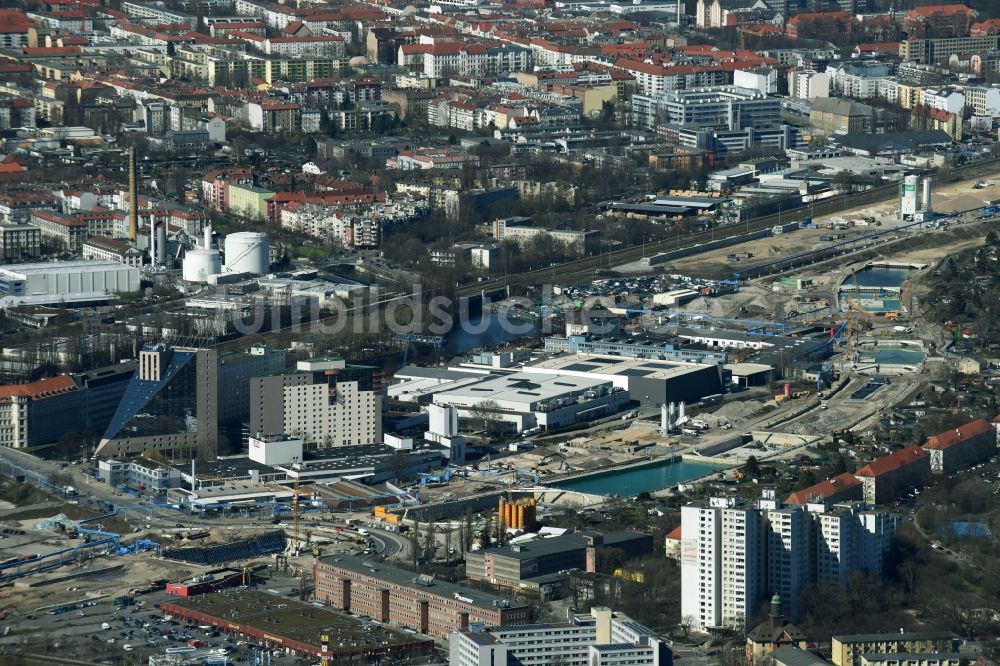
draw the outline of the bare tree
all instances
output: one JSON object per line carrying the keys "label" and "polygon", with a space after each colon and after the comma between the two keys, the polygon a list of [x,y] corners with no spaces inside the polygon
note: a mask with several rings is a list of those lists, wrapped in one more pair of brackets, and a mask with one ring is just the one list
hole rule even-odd
{"label": "bare tree", "polygon": [[498,431],[501,421],[500,415],[501,409],[498,403],[493,400],[483,400],[472,406],[469,411],[472,417],[481,424],[482,429],[485,434],[490,434]]}
{"label": "bare tree", "polygon": [[678,625],[682,631],[686,640],[689,636],[691,631],[697,624],[697,619],[692,615],[683,615]]}

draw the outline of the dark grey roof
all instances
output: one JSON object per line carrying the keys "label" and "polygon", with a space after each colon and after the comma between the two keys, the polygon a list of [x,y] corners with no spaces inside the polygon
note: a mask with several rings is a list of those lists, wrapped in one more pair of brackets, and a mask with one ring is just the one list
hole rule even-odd
{"label": "dark grey roof", "polygon": [[469,631],[464,633],[467,638],[479,645],[485,646],[499,644],[499,642],[491,633],[481,632],[473,632]]}
{"label": "dark grey roof", "polygon": [[811,110],[816,112],[829,113],[848,116],[855,115],[863,116],[872,114],[873,108],[867,105],[841,98],[827,97],[819,97],[812,101]]}
{"label": "dark grey roof", "polygon": [[924,146],[935,145],[949,145],[953,142],[951,137],[945,132],[941,130],[925,130],[919,131],[879,134],[861,133],[851,133],[836,137],[832,140],[842,146],[857,150],[862,150],[872,153],[878,153],[886,151],[912,151]]}
{"label": "dark grey roof", "polygon": [[536,539],[527,542],[517,543],[494,549],[489,550],[495,556],[506,557],[521,560],[534,558],[569,551],[580,550],[586,547],[588,541],[584,535],[575,533],[552,537]]}
{"label": "dark grey roof", "polygon": [[424,577],[422,583],[414,580],[421,578],[420,574],[402,569],[382,562],[376,562],[352,555],[333,555],[320,558],[321,561],[364,575],[370,576],[442,597],[454,598],[458,595],[470,600],[473,605],[483,608],[492,609],[500,607],[520,608],[525,605],[512,602],[509,598],[491,594],[472,588],[441,580]]}
{"label": "dark grey roof", "polygon": [[839,641],[843,643],[853,643],[891,641],[939,640],[953,639],[959,639],[958,635],[949,631],[927,631],[923,632],[887,633],[840,635],[832,636],[832,640]]}
{"label": "dark grey roof", "polygon": [[793,646],[785,646],[773,651],[770,655],[775,664],[782,666],[828,666],[829,663],[812,652]]}

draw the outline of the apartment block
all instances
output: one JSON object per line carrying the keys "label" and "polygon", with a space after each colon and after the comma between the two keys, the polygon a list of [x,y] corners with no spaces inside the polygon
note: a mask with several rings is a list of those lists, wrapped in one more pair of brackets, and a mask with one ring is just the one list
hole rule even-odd
{"label": "apartment block", "polygon": [[983,37],[961,37],[930,39],[911,38],[900,42],[899,55],[901,60],[919,63],[933,63],[946,61],[953,55],[985,54],[997,50],[1000,43],[1000,35],[991,35]]}
{"label": "apartment block", "polygon": [[843,583],[851,571],[868,571],[880,575],[895,535],[897,517],[889,513],[867,509],[863,504],[845,504],[830,506],[822,502],[805,505],[785,505],[770,491],[766,491],[758,504],[742,503],[735,498],[713,498],[707,502],[694,502],[682,508],[681,559],[682,587],[681,616],[694,618],[698,627],[745,627],[761,610],[765,601],[776,595],[782,599],[789,618],[794,621],[799,613],[798,596],[806,585],[817,581]]}
{"label": "apartment block", "polygon": [[862,666],[862,658],[871,655],[898,655],[904,653],[957,653],[960,640],[956,634],[946,631],[931,631],[925,632],[843,635],[832,637],[832,661],[835,666]]}
{"label": "apartment block", "polygon": [[996,87],[971,86],[963,89],[965,96],[966,105],[970,107],[976,115],[995,115],[1000,114],[1000,88]]}
{"label": "apartment block", "polygon": [[317,359],[298,362],[296,371],[252,378],[250,382],[250,432],[285,433],[302,438],[308,448],[367,444],[382,441],[381,415],[382,397],[377,368],[365,366],[348,365],[341,359]]}
{"label": "apartment block", "polygon": [[976,11],[959,3],[941,3],[943,4],[921,6],[906,12],[903,18],[903,31],[908,35],[920,38],[951,38],[968,36],[977,16]]}
{"label": "apartment block", "polygon": [[584,231],[551,229],[532,225],[532,218],[520,217],[496,219],[493,224],[494,237],[496,241],[511,240],[523,245],[539,238],[552,240],[563,244],[577,253],[582,254],[586,248],[587,241],[595,239],[600,233],[595,230]]}
{"label": "apartment block", "polygon": [[38,227],[26,224],[0,224],[0,260],[10,261],[15,260],[21,260],[27,257],[38,257],[40,253],[41,240],[41,233]]}
{"label": "apartment block", "polygon": [[55,441],[64,430],[61,416],[68,413],[79,414],[79,388],[68,374],[35,381],[30,383],[5,386],[0,387],[0,446],[19,448]]}
{"label": "apartment block", "polygon": [[[798,618],[798,593],[810,580],[810,562],[812,554],[809,547],[812,526],[809,515],[798,506],[784,506],[774,496],[771,490],[769,496],[761,500],[760,507],[763,520],[763,534],[767,574],[766,585],[768,594],[782,596],[789,617]],[[754,607],[747,610],[749,615],[756,611]]]}
{"label": "apartment block", "polygon": [[962,657],[956,653],[949,653],[933,652],[931,653],[907,653],[885,654],[866,654],[861,656],[861,666],[960,666],[963,661]]}
{"label": "apartment block", "polygon": [[830,504],[849,501],[859,501],[863,499],[863,483],[850,472],[845,472],[836,476],[803,489],[792,493],[786,500],[787,503],[806,505],[813,502],[820,501]]}
{"label": "apartment block", "polygon": [[856,471],[854,475],[861,480],[864,488],[864,501],[870,504],[880,504],[890,501],[912,488],[919,487],[930,472],[930,455],[922,447],[914,445],[897,451],[874,461]]}
{"label": "apartment block", "polygon": [[997,431],[984,419],[978,419],[951,430],[930,437],[923,447],[930,457],[930,468],[932,472],[949,475],[988,459],[997,451]]}
{"label": "apartment block", "polygon": [[828,75],[811,69],[805,70],[793,70],[788,73],[789,96],[796,99],[814,99],[818,97],[829,97],[830,91],[830,79]]}

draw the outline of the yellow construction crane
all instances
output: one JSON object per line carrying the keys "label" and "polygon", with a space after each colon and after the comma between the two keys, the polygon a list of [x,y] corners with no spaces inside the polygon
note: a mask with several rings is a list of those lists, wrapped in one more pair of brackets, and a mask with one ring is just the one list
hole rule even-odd
{"label": "yellow construction crane", "polygon": [[867,324],[866,328],[870,328],[872,324],[872,315],[853,299],[846,299],[847,325],[847,355],[853,365],[855,352],[855,336],[857,336],[862,328],[862,323]]}

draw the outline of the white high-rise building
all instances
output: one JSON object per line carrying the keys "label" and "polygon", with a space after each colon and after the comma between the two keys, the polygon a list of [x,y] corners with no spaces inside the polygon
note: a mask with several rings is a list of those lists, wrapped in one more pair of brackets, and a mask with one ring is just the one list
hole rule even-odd
{"label": "white high-rise building", "polygon": [[[810,535],[811,525],[804,507],[797,505],[784,506],[774,495],[774,490],[766,490],[760,506],[766,536],[767,594],[771,596],[777,593],[785,601],[789,617],[797,617],[798,605],[797,593],[810,580]],[[750,612],[756,612],[756,606]]]}
{"label": "white high-rise building", "polygon": [[382,408],[382,390],[376,385],[375,368],[348,365],[341,359],[316,358],[297,362],[296,372],[275,374],[250,379],[250,432],[266,435],[283,433],[302,439],[307,450],[337,446],[358,445],[382,442],[381,414]]}
{"label": "white high-rise building", "polygon": [[710,503],[696,502],[682,507],[681,565],[682,591],[681,616],[683,621],[699,627],[717,627],[721,621],[721,554],[720,550],[721,522],[720,507],[716,504],[722,500],[714,499]]}
{"label": "white high-rise building", "polygon": [[735,498],[713,498],[707,503],[701,502],[682,507],[682,593],[682,617],[701,627],[733,626],[745,624],[745,619],[755,613],[761,599],[764,569],[761,557],[763,543],[760,516],[755,507],[740,504]]}
{"label": "white high-rise building", "polygon": [[830,78],[827,74],[810,69],[804,70],[793,70],[788,73],[789,94],[790,98],[809,100],[817,98],[830,96]]}
{"label": "white high-rise building", "polygon": [[722,588],[721,601],[722,610],[721,625],[726,626],[745,627],[747,619],[755,614],[761,602],[761,596],[764,585],[762,553],[764,544],[762,528],[759,512],[753,506],[726,506],[721,511],[721,584]]}
{"label": "white high-rise building", "polygon": [[836,511],[826,512],[824,505],[809,505],[817,508],[821,511],[815,513],[815,523],[814,542],[815,546],[814,575],[816,580],[823,583],[845,584],[848,572],[858,569],[856,557],[857,552],[856,533],[853,523],[853,516],[850,511]]}
{"label": "white high-rise building", "polygon": [[805,586],[816,581],[843,583],[851,571],[867,571],[879,574],[884,570],[884,559],[893,542],[898,516],[881,511],[869,510],[862,504],[841,504],[830,508],[822,504],[784,505],[768,490],[758,505],[743,503],[734,497],[712,498],[707,502],[694,502],[682,508],[681,550],[682,584],[681,616],[697,628],[727,627],[741,628],[750,626],[766,600],[776,594],[787,601],[788,616],[795,622],[799,613],[798,597]]}

